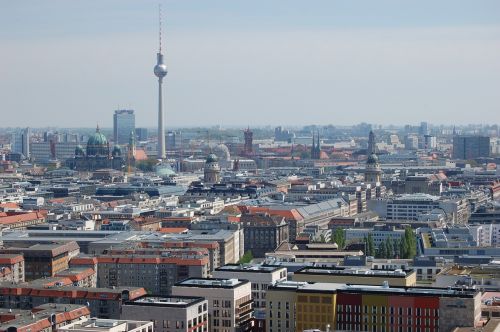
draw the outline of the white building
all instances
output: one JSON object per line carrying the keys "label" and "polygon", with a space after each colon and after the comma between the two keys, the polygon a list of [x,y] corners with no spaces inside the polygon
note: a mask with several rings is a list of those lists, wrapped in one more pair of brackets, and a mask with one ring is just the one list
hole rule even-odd
{"label": "white building", "polygon": [[[269,285],[276,282],[287,280],[287,269],[284,267],[274,266],[252,265],[229,264],[218,268],[213,273],[213,277],[227,279],[241,279],[250,281],[252,290],[252,298],[254,302],[254,317],[258,320],[265,320],[266,297],[266,293]],[[263,327],[263,325],[256,327]]]}
{"label": "white building", "polygon": [[190,278],[176,284],[172,288],[172,295],[177,296],[199,296],[203,297],[208,301],[209,331],[220,332],[233,332],[250,329],[252,322],[251,318],[253,313],[251,290],[251,284],[248,280],[228,279],[217,279],[211,278],[207,279],[195,278]]}
{"label": "white building", "polygon": [[208,332],[208,302],[204,298],[198,297],[170,296],[171,297],[145,296],[135,300],[126,302],[122,306],[121,318],[134,319],[154,322],[154,329],[156,332],[160,331],[165,332]]}

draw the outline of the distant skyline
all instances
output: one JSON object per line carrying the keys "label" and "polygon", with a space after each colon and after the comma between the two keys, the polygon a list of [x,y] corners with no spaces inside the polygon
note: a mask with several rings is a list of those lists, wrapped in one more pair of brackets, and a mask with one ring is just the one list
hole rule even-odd
{"label": "distant skyline", "polygon": [[500,1],[431,0],[411,1],[383,0],[341,0],[308,1],[288,0],[222,1],[184,0],[160,1],[112,0],[38,1],[19,0],[0,2],[0,101],[1,127],[94,127],[97,122],[103,127],[111,127],[114,109],[135,109],[137,127],[156,127],[157,81],[153,74],[157,49],[157,6],[161,3],[164,16],[164,47],[169,73],[165,79],[166,128],[221,125],[225,127],[244,126],[328,124],[343,125],[365,122],[369,123],[418,124],[421,120],[439,124],[500,123]]}

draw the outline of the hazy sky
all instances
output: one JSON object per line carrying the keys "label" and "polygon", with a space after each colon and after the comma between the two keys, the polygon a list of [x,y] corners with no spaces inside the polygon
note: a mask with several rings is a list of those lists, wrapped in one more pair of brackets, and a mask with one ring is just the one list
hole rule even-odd
{"label": "hazy sky", "polygon": [[[322,1],[266,0],[239,1],[195,0],[162,0],[166,57],[169,72],[166,81],[166,126],[228,125],[256,125],[347,124],[360,122],[401,124],[428,121],[435,123],[500,123],[500,0],[463,0],[326,0]],[[113,109],[130,107],[136,111],[137,126],[154,126],[156,119],[157,83],[152,70],[156,60],[157,44],[157,1],[141,0],[15,0],[0,0],[0,126],[94,126],[98,121],[101,126],[111,126]]]}

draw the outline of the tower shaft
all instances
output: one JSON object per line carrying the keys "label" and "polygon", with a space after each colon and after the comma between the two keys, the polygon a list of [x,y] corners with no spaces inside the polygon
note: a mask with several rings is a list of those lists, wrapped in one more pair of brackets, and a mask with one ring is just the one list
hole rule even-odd
{"label": "tower shaft", "polygon": [[166,158],[165,143],[164,115],[162,101],[163,97],[162,84],[162,78],[160,77],[158,81],[158,142],[157,153],[158,159],[162,159],[162,160]]}

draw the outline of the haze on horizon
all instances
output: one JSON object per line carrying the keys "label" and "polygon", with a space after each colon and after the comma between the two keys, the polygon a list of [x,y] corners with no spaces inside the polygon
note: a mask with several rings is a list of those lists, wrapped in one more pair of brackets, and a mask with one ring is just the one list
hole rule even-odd
{"label": "haze on horizon", "polygon": [[[291,0],[266,1],[196,0],[162,0],[166,57],[169,72],[166,78],[166,114],[167,128],[171,126],[251,125],[349,124],[362,122],[403,124],[424,121],[455,124],[500,122],[500,2],[496,0],[399,1],[395,0],[364,1],[332,0],[305,1]],[[120,108],[135,109],[137,126],[155,127],[157,107],[157,84],[153,71],[158,44],[157,1],[111,0],[42,1],[19,0],[0,2],[0,109],[3,126],[26,126],[93,127],[97,122],[104,127],[111,127],[113,110]]]}

